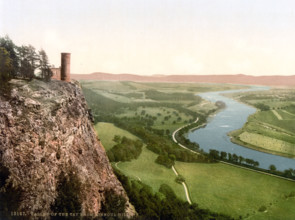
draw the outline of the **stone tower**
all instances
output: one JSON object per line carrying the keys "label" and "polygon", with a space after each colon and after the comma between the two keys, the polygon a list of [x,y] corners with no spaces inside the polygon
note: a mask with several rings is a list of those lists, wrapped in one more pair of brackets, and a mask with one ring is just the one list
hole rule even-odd
{"label": "stone tower", "polygon": [[70,82],[70,60],[71,54],[69,53],[61,53],[61,80],[63,81]]}

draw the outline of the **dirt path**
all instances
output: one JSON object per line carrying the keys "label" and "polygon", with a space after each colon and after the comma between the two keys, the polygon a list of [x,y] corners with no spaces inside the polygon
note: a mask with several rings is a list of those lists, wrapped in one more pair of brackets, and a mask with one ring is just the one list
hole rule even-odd
{"label": "dirt path", "polygon": [[289,112],[285,110],[280,110],[292,116],[295,116],[295,114]]}
{"label": "dirt path", "polygon": [[[189,204],[192,204],[192,202],[191,202],[189,194],[188,189],[185,182],[182,182],[182,184],[184,188],[187,200]],[[172,169],[176,176],[178,176],[179,175],[174,166],[172,166]]]}
{"label": "dirt path", "polygon": [[279,120],[283,120],[282,116],[275,110],[271,110],[273,113],[278,119]]}

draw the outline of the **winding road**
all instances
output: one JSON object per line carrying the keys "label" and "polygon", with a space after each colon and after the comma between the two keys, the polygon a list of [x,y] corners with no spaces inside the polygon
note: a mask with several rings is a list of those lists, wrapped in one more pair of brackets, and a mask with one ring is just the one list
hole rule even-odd
{"label": "winding road", "polygon": [[[192,150],[177,142],[176,138],[175,137],[176,133],[182,129],[186,127],[191,125],[192,124],[197,123],[199,120],[198,116],[197,119],[193,122],[183,126],[177,129],[173,132],[172,137],[173,141],[181,147],[192,152],[192,153],[199,154],[199,153]],[[182,184],[184,188],[187,200],[189,204],[193,204],[192,203],[190,199],[188,190],[187,186],[185,182],[182,182]],[[178,176],[179,175],[174,166],[172,166],[172,169],[176,176]]]}
{"label": "winding road", "polygon": [[[288,178],[287,178],[280,176],[265,172],[256,170],[254,169],[249,168],[230,163],[224,161],[218,160],[218,162],[232,166],[240,168],[254,172],[260,173],[262,174],[271,176],[286,180],[293,182],[295,182],[295,180]],[[185,125],[179,128],[173,132],[172,137],[173,141],[181,147],[190,151],[194,153],[200,154],[198,152],[192,151],[192,150],[177,142],[176,138],[175,137],[176,133],[180,130],[194,123],[197,123],[199,119],[198,117],[195,121],[195,122]],[[195,128],[197,128],[204,125],[200,125]]]}
{"label": "winding road", "polygon": [[199,153],[192,150],[177,142],[176,138],[175,137],[176,133],[180,130],[194,123],[197,123],[199,119],[197,116],[197,119],[193,122],[183,126],[177,129],[173,132],[172,137],[173,141],[181,147],[192,152],[192,153],[199,154]]}

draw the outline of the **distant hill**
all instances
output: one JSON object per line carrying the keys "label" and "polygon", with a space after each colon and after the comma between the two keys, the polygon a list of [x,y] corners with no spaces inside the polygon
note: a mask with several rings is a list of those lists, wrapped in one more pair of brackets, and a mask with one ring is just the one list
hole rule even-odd
{"label": "distant hill", "polygon": [[87,74],[72,74],[71,78],[78,80],[95,80],[118,81],[126,81],[149,82],[192,82],[215,83],[221,83],[244,84],[258,85],[277,86],[295,86],[295,75],[291,76],[255,76],[239,74],[237,75],[163,75],[145,76],[130,74],[119,74],[101,73],[97,73]]}

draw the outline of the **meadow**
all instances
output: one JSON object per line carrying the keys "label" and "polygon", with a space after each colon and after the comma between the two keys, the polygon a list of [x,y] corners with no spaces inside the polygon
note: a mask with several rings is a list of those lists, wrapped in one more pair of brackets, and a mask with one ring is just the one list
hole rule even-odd
{"label": "meadow", "polygon": [[253,106],[257,108],[257,112],[249,117],[247,123],[240,129],[229,134],[234,142],[257,150],[293,158],[295,157],[295,113],[295,89],[272,89],[268,91],[262,91],[254,93],[253,92],[245,93],[240,93],[232,95],[231,96],[245,103]]}
{"label": "meadow", "polygon": [[[234,167],[226,164],[217,163],[213,164],[197,163],[188,163],[176,162],[175,167],[180,174],[184,177],[188,186],[191,196],[192,201],[197,203],[203,208],[209,208],[216,211],[225,213],[237,218],[241,217],[249,219],[257,219],[256,215],[261,219],[294,219],[295,217],[294,207],[295,203],[295,196],[289,196],[291,193],[295,194],[295,182],[293,182],[243,169]],[[262,212],[260,210],[263,206],[267,209]],[[279,210],[286,210],[284,212],[275,213]]]}
{"label": "meadow", "polygon": [[[200,98],[192,96],[199,92],[216,91],[227,89],[238,89],[238,86],[212,84],[194,84],[118,82],[110,82],[90,81],[81,83],[88,103],[92,109],[96,123],[95,128],[106,150],[110,150],[117,143],[113,140],[115,135],[124,136],[134,140],[141,140],[145,144],[139,157],[131,161],[112,163],[113,167],[121,172],[131,180],[139,181],[151,187],[154,193],[158,193],[161,185],[166,184],[171,187],[179,199],[186,201],[185,193],[183,186],[175,181],[176,177],[172,170],[155,162],[159,154],[148,149],[146,144],[151,141],[158,142],[160,147],[171,142],[171,133],[179,127],[194,120],[197,115],[204,115],[217,109],[216,105]],[[191,163],[175,161],[175,168],[184,179],[189,190],[191,200],[202,208],[229,215],[235,218],[256,219],[295,219],[295,214],[293,208],[295,204],[295,183],[274,177],[220,163]],[[235,98],[239,97],[243,101],[250,105],[255,105],[262,102],[273,109],[260,111],[250,117],[244,128],[234,133],[237,137],[241,136],[249,145],[253,139],[258,140],[262,143],[275,143],[272,138],[282,145],[284,149],[289,149],[283,144],[290,143],[295,143],[293,126],[292,122],[295,111],[292,106],[293,100],[285,101],[276,98],[269,105],[270,98],[266,95],[246,94],[251,97],[243,98],[239,93]],[[189,99],[183,98],[183,94],[188,95]],[[290,152],[287,150],[284,152],[290,156]],[[284,93],[285,99],[288,93]],[[279,149],[281,154],[283,149]]]}
{"label": "meadow", "polygon": [[140,139],[129,132],[125,130],[119,128],[110,123],[99,122],[101,123],[97,123],[94,127],[98,137],[100,138],[100,140],[104,147],[106,151],[112,148],[116,143],[114,140],[114,136],[117,135],[121,136],[122,137],[124,136],[133,140],[137,140]]}
{"label": "meadow", "polygon": [[[187,184],[192,202],[197,203],[201,208],[208,209],[230,215],[236,218],[242,217],[249,219],[281,219],[282,215],[286,219],[290,219],[295,218],[295,213],[293,210],[295,203],[295,196],[288,196],[295,192],[295,182],[288,181],[266,175],[220,163],[209,164],[203,163],[190,163],[176,162],[175,167],[179,174],[183,176]],[[152,187],[154,193],[158,192],[160,186],[164,183],[170,186],[181,200],[186,201],[185,194],[183,186],[175,182],[176,177],[172,170],[160,165],[155,162],[157,155],[144,147],[142,152],[138,159],[127,162],[112,163],[112,165],[131,179],[138,180]],[[109,123],[98,123],[95,127],[101,138],[106,149],[110,149],[114,145],[113,138],[116,135],[124,135],[137,140],[137,137]],[[262,207],[266,207],[267,212],[262,212],[258,210]]]}
{"label": "meadow", "polygon": [[144,148],[139,158],[130,162],[122,162],[115,165],[118,169],[126,175],[136,180],[139,180],[148,185],[152,188],[155,193],[157,192],[162,184],[166,184],[170,186],[178,197],[184,201],[186,201],[185,194],[183,186],[175,181],[176,177],[172,169],[169,169],[159,164],[155,163],[155,161],[158,155],[152,152],[146,148]]}
{"label": "meadow", "polygon": [[[158,192],[161,185],[165,183],[171,187],[179,198],[185,201],[185,197],[184,190],[182,185],[175,182],[176,177],[172,169],[169,169],[163,166],[156,163],[155,161],[158,155],[152,152],[144,147],[141,154],[137,160],[133,160],[130,162],[124,162],[112,163],[112,167],[113,166],[118,169],[124,174],[131,178],[131,179],[138,180],[152,187],[154,193]],[[94,126],[97,133],[98,133],[104,147],[107,150],[111,149],[115,144],[113,140],[115,135],[124,136],[134,140],[139,139],[139,138],[131,134],[127,131],[119,128],[110,123],[98,123]]]}

